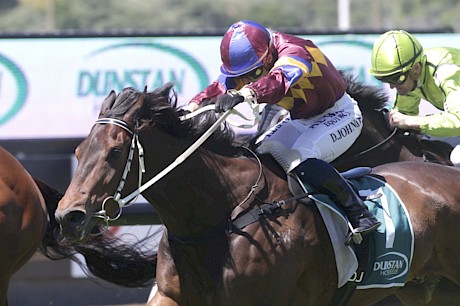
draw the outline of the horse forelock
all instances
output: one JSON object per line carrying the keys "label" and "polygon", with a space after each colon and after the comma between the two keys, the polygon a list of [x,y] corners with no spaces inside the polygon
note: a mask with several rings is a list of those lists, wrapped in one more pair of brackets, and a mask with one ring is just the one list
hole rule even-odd
{"label": "horse forelock", "polygon": [[127,87],[122,90],[117,96],[111,107],[104,115],[105,117],[112,118],[116,118],[120,119],[131,107],[140,95],[141,93],[135,89],[131,87]]}

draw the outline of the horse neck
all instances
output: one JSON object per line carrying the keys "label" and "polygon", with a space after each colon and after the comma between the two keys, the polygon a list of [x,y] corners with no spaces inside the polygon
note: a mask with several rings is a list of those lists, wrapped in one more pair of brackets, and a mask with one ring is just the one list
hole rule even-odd
{"label": "horse neck", "polygon": [[363,128],[360,135],[348,151],[334,161],[333,164],[338,170],[343,171],[359,166],[365,166],[374,167],[382,164],[404,160],[414,160],[412,161],[422,160],[422,154],[416,143],[409,141],[409,139],[401,139],[394,135],[394,130],[390,129],[383,115],[376,111],[363,111]]}
{"label": "horse neck", "polygon": [[[216,154],[203,148],[199,149],[151,187],[143,193],[144,197],[153,204],[167,228],[179,236],[191,236],[198,235],[220,226],[227,221],[232,211],[247,195],[252,185],[256,182],[258,171],[257,164],[243,157],[233,157]],[[178,156],[188,148],[189,144],[178,140],[166,134],[161,134],[154,137],[144,137],[143,140],[146,157],[146,173],[144,181],[149,179],[172,163]],[[158,143],[166,144],[159,151]],[[156,151],[158,152],[154,154],[147,153]]]}
{"label": "horse neck", "polygon": [[387,142],[383,144],[381,149],[370,153],[368,159],[370,163],[372,158],[375,162],[369,166],[374,166],[390,162],[405,161],[425,161],[424,151],[428,151],[437,162],[444,164],[450,163],[449,156],[450,152],[444,153],[445,149],[437,146],[424,145],[415,135],[411,134],[409,136],[401,134],[389,126],[387,119],[381,111],[367,108],[363,110],[364,125],[362,134],[367,134],[366,142],[374,146],[388,138]]}
{"label": "horse neck", "polygon": [[397,134],[393,135],[394,131],[389,128],[383,120],[383,117],[367,118],[365,113],[365,118],[363,130],[360,136],[348,151],[337,159],[333,164],[338,170],[343,171],[353,167],[362,166],[368,166],[373,167],[391,162],[406,161],[426,161],[427,158],[430,161],[448,165],[452,165],[449,158],[451,149],[447,146],[435,145],[433,141],[421,141],[412,135],[410,136]]}

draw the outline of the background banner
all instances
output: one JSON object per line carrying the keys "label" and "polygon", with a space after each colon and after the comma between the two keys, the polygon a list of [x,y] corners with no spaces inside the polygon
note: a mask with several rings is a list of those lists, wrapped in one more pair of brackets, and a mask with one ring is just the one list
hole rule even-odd
{"label": "background banner", "polygon": [[[103,99],[113,90],[119,92],[122,88],[130,86],[142,90],[147,86],[149,91],[170,81],[175,82],[175,87],[180,103],[185,103],[194,95],[217,78],[221,62],[219,52],[221,36],[173,36],[171,37],[101,37],[77,38],[0,38],[0,139],[49,139],[82,138],[86,136],[97,117]],[[315,42],[339,69],[353,72],[361,81],[376,85],[383,86],[368,74],[372,45],[378,35],[354,34],[344,35],[314,35],[302,36]],[[460,48],[460,34],[416,34],[425,48],[435,46],[451,46]]]}

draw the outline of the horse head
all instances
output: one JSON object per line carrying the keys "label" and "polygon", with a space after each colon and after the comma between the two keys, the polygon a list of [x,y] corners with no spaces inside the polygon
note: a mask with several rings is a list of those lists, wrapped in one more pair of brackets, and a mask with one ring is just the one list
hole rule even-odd
{"label": "horse head", "polygon": [[[72,241],[85,241],[95,224],[107,223],[120,215],[121,208],[141,193],[151,203],[168,203],[168,205],[159,205],[155,207],[159,212],[168,209],[175,212],[174,219],[180,211],[187,218],[201,209],[204,223],[221,222],[230,208],[223,209],[215,207],[210,210],[203,207],[193,207],[183,204],[189,202],[189,194],[200,195],[195,203],[214,202],[209,196],[201,192],[202,185],[194,185],[193,181],[209,185],[219,180],[220,175],[204,169],[216,167],[216,156],[201,151],[201,147],[179,167],[162,172],[171,165],[178,165],[179,154],[183,153],[215,123],[217,118],[214,112],[205,113],[190,120],[181,120],[181,111],[177,107],[177,97],[172,88],[173,84],[169,83],[151,92],[139,92],[131,88],[125,88],[120,94],[110,93],[103,102],[99,117],[86,138],[77,148],[75,153],[78,163],[75,174],[56,212],[56,218],[61,225],[63,236]],[[202,146],[215,152],[219,152],[223,157],[237,155],[241,148],[232,147],[231,143],[235,140],[232,131],[218,128],[210,136],[214,141],[208,141]],[[158,179],[167,173],[168,179],[157,183],[153,188],[140,188]],[[213,193],[220,197],[223,191],[220,186],[213,188]],[[208,211],[215,212],[219,214],[215,222],[213,217],[206,218]],[[234,172],[232,167],[227,163],[228,172]],[[167,222],[168,214],[164,214],[163,221]],[[209,163],[205,168],[203,163]]]}
{"label": "horse head", "polygon": [[[74,178],[70,184],[65,196],[61,199],[55,214],[56,218],[61,225],[61,229],[63,236],[72,241],[84,241],[89,235],[94,225],[104,221],[104,216],[110,218],[116,216],[119,209],[117,201],[110,200],[119,188],[134,189],[129,183],[125,186],[126,176],[122,177],[123,169],[133,158],[133,152],[131,145],[137,134],[136,129],[141,123],[135,120],[143,109],[144,95],[131,88],[125,88],[118,96],[112,91],[105,99],[102,105],[99,117],[88,136],[76,149],[75,153],[78,163]],[[99,217],[96,213],[104,211],[103,218]]]}

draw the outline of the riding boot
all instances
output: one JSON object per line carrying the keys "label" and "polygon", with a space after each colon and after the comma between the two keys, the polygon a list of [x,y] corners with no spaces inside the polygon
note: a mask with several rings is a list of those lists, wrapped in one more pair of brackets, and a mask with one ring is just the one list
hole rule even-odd
{"label": "riding boot", "polygon": [[337,203],[342,206],[355,232],[364,235],[376,230],[381,224],[367,208],[365,204],[343,177],[328,163],[319,159],[312,158],[304,161],[292,171],[301,179],[310,184],[321,192],[328,194]]}

